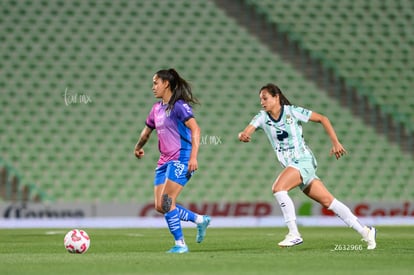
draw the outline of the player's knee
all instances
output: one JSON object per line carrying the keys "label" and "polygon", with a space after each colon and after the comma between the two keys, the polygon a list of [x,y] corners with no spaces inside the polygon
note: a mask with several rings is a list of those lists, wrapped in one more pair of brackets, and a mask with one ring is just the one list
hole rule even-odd
{"label": "player's knee", "polygon": [[272,193],[274,194],[281,191],[288,191],[288,189],[281,185],[273,185],[272,188]]}
{"label": "player's knee", "polygon": [[322,207],[326,208],[327,210],[329,208],[330,204],[325,203],[321,203]]}
{"label": "player's knee", "polygon": [[162,197],[161,210],[162,208],[163,213],[168,213],[170,211],[172,204],[172,198],[167,195],[169,194],[164,194]]}
{"label": "player's knee", "polygon": [[155,210],[160,213],[163,214],[164,214],[164,212],[162,208],[162,205],[158,203],[155,205]]}
{"label": "player's knee", "polygon": [[331,206],[333,199],[329,197],[325,197],[327,198],[323,198],[318,202],[325,208],[329,208]]}

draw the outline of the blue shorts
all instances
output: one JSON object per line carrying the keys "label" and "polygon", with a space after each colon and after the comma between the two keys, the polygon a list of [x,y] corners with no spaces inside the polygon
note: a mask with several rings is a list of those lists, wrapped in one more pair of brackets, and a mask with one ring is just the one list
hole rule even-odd
{"label": "blue shorts", "polygon": [[185,186],[190,179],[194,172],[188,173],[188,162],[182,162],[179,160],[173,160],[165,163],[156,169],[155,172],[154,185],[156,186],[164,183],[168,179],[181,185]]}

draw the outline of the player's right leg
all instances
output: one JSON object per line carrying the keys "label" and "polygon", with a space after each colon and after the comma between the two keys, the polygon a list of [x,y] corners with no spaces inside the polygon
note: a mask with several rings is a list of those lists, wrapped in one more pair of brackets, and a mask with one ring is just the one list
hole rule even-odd
{"label": "player's right leg", "polygon": [[170,232],[174,236],[175,244],[167,253],[186,253],[189,251],[187,246],[184,240],[184,237],[181,225],[180,213],[175,203],[177,197],[182,190],[183,186],[177,183],[167,179],[165,183],[155,186],[154,192],[156,197],[157,209],[161,209],[162,213],[163,213]]}
{"label": "player's right leg", "polygon": [[281,247],[289,247],[297,245],[303,243],[303,240],[298,230],[296,222],[296,217],[294,204],[286,191],[279,191],[273,194],[281,208],[285,223],[288,225],[289,233],[284,237],[286,238],[277,244]]}
{"label": "player's right leg", "polygon": [[167,179],[168,162],[162,166],[157,168],[155,173],[154,186],[154,202],[156,210],[164,215],[167,224],[171,234],[174,236],[175,244],[167,253],[185,253],[189,251],[187,246],[185,243],[180,220],[180,214],[178,209],[175,204],[177,197],[182,190],[183,186],[179,184]]}
{"label": "player's right leg", "polygon": [[276,180],[272,188],[273,194],[277,202],[281,209],[284,219],[289,230],[289,233],[284,237],[286,238],[277,244],[281,247],[289,247],[301,244],[303,240],[298,230],[296,222],[296,216],[294,203],[288,194],[288,191],[298,186],[301,182],[301,177],[299,172],[296,168],[290,167],[286,167],[281,173]]}

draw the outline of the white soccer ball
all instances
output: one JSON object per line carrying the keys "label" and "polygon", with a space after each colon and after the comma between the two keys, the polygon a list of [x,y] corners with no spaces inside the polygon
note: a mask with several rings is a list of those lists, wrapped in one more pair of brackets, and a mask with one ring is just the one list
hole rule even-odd
{"label": "white soccer ball", "polygon": [[84,253],[89,249],[90,245],[90,239],[88,235],[84,230],[77,229],[73,229],[67,233],[64,238],[64,245],[67,251],[71,253],[83,254]]}

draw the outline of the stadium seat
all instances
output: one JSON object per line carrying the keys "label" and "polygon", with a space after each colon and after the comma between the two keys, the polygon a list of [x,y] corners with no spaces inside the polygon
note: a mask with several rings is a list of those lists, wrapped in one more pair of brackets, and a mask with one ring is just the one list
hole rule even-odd
{"label": "stadium seat", "polygon": [[[0,143],[2,158],[14,164],[25,180],[46,194],[46,199],[64,202],[153,202],[152,183],[158,152],[155,132],[145,148],[146,157],[137,161],[133,155],[133,149],[151,106],[156,101],[151,90],[153,73],[162,68],[175,67],[192,85],[202,104],[194,108],[196,117],[202,129],[202,140],[199,157],[200,168],[182,195],[185,201],[237,202],[273,201],[271,186],[281,168],[263,132],[258,131],[250,144],[241,144],[236,136],[260,109],[258,89],[268,82],[276,82],[292,102],[325,114],[330,118],[349,153],[344,159],[334,163],[329,155],[330,143],[321,125],[306,123],[304,135],[319,160],[318,173],[333,193],[350,201],[359,200],[412,199],[414,194],[398,184],[409,182],[414,161],[396,146],[388,142],[323,91],[255,38],[211,2],[186,0],[170,1],[166,4],[150,1],[113,1],[101,2],[94,0],[66,2],[10,1],[0,7],[4,29],[0,36],[4,51],[0,52],[0,88],[4,91],[0,99],[1,118],[0,133],[7,141]],[[390,39],[381,39],[386,28],[406,29],[400,25],[408,22],[409,13],[391,26],[386,21],[366,20],[372,30],[369,35],[355,29],[355,24],[345,24],[359,19],[361,1],[326,3],[313,0],[304,4],[299,1],[267,1],[248,0],[270,22],[279,24],[315,56],[337,66],[336,71],[349,81],[358,85],[387,111],[398,108],[400,122],[412,125],[414,105],[410,91],[414,79],[407,61],[412,54],[412,39],[407,31]],[[384,5],[394,12],[408,10],[405,3],[385,1]],[[297,189],[291,193],[295,199],[305,199]],[[71,103],[65,101],[65,89],[73,99]],[[392,179],[397,189],[390,191],[388,182]],[[82,95],[90,97],[91,102],[81,102]],[[392,93],[386,86],[391,82]],[[401,173],[394,173],[399,166]]]}
{"label": "stadium seat", "polygon": [[[403,123],[409,132],[413,133],[412,126],[414,121],[413,109],[404,107],[413,105],[414,99],[410,92],[406,93],[406,87],[413,86],[412,80],[401,79],[401,73],[397,74],[398,82],[393,76],[397,71],[406,72],[412,76],[414,68],[406,61],[412,59],[413,37],[407,34],[411,31],[413,13],[409,1],[392,1],[372,2],[360,1],[327,3],[316,0],[307,1],[305,10],[299,3],[288,1],[260,1],[254,0],[248,2],[267,18],[270,23],[275,23],[280,28],[286,31],[305,48],[310,50],[310,55],[322,60],[326,63],[335,66],[335,71],[342,76],[351,85],[357,85],[359,91],[374,95],[369,97],[372,104],[379,105],[399,122]],[[379,71],[378,77],[361,77],[360,73],[364,67],[371,71]],[[389,96],[397,93],[400,97]],[[361,11],[369,11],[368,15]],[[348,60],[350,65],[344,64]],[[389,20],[385,18],[392,18],[395,20]],[[388,83],[389,87],[384,88]]]}

